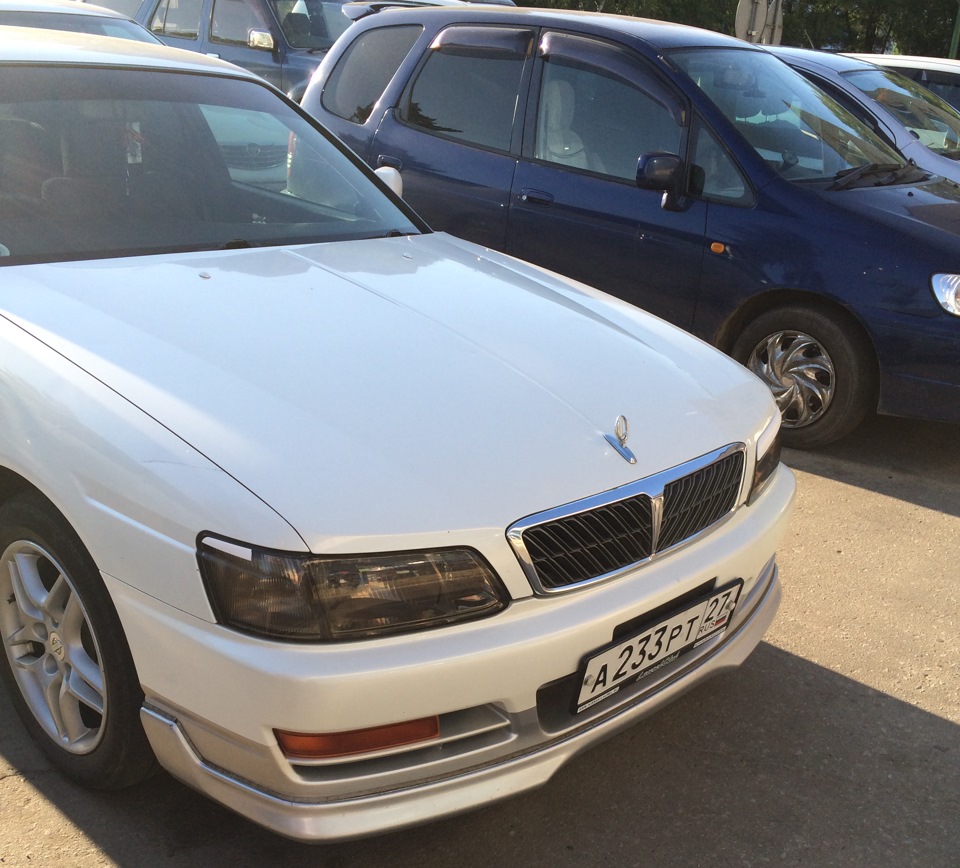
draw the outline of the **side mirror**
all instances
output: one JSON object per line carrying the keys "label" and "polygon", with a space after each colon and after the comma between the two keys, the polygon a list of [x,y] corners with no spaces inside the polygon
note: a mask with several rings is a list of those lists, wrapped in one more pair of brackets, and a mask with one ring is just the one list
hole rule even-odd
{"label": "side mirror", "polygon": [[638,160],[636,183],[639,188],[662,192],[661,206],[664,210],[681,211],[688,207],[690,201],[682,193],[684,178],[684,164],[679,155],[665,152],[653,152],[642,155]]}
{"label": "side mirror", "polygon": [[665,192],[675,190],[679,181],[682,162],[678,155],[664,152],[653,152],[642,155],[638,161],[636,180],[637,186],[643,189]]}
{"label": "side mirror", "polygon": [[403,184],[401,174],[396,168],[387,166],[382,166],[374,170],[376,175],[398,196],[402,198],[403,192]]}
{"label": "side mirror", "polygon": [[251,29],[248,34],[248,47],[259,50],[272,51],[275,49],[275,41],[273,35],[267,30]]}

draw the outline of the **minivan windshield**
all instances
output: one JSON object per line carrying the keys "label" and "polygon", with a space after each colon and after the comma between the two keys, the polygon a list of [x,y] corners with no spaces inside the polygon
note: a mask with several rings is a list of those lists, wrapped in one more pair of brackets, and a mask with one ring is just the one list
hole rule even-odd
{"label": "minivan windshield", "polygon": [[790,180],[802,182],[826,182],[847,187],[846,178],[852,183],[893,183],[906,178],[907,166],[902,156],[828,95],[772,55],[759,50],[710,48],[675,51],[672,58],[735,126],[746,140],[771,167]]}
{"label": "minivan windshield", "polygon": [[251,80],[144,69],[40,66],[0,66],[0,266],[22,263],[323,242],[412,234],[426,228],[374,184],[355,159],[267,87]]}
{"label": "minivan windshield", "polygon": [[843,74],[846,79],[889,111],[926,146],[937,152],[955,159],[960,158],[960,113],[948,103],[921,85],[891,70],[877,68],[851,71]]}

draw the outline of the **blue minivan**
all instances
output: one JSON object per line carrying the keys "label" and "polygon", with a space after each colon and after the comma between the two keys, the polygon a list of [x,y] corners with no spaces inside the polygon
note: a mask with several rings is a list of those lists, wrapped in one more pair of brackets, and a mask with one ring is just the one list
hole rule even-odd
{"label": "blue minivan", "polygon": [[[387,8],[359,20],[333,45],[307,89],[302,105],[374,166],[399,169],[405,197],[435,229],[451,232],[581,280],[664,317],[732,354],[770,384],[782,411],[787,446],[819,446],[849,433],[869,411],[960,422],[960,187],[915,167],[824,92],[761,48],[705,30],[627,17],[533,9],[459,6],[439,8]],[[643,376],[643,372],[610,371],[610,376]]]}

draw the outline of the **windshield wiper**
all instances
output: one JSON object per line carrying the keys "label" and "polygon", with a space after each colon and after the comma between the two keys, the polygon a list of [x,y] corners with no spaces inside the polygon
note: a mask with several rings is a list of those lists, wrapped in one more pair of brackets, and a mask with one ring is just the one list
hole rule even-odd
{"label": "windshield wiper", "polygon": [[[842,170],[835,175],[833,182],[826,190],[832,191],[848,188],[861,179],[870,175],[889,174],[899,174],[900,170],[907,167],[892,163],[885,164],[869,163],[862,166]],[[874,183],[879,186],[884,184],[892,183],[894,179]]]}
{"label": "windshield wiper", "polygon": [[227,242],[220,247],[219,250],[244,249],[251,248],[253,245],[245,239],[239,238]]}

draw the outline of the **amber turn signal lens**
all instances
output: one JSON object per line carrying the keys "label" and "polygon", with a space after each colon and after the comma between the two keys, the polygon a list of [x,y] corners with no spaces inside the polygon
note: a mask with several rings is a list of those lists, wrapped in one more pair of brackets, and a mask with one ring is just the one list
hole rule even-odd
{"label": "amber turn signal lens", "polygon": [[310,759],[327,759],[371,752],[414,744],[439,738],[439,718],[434,716],[426,718],[382,726],[343,732],[310,734],[289,732],[278,730],[274,731],[284,755],[289,758]]}

